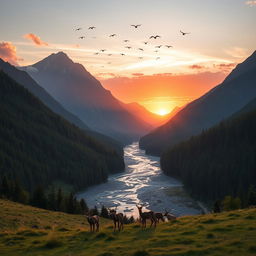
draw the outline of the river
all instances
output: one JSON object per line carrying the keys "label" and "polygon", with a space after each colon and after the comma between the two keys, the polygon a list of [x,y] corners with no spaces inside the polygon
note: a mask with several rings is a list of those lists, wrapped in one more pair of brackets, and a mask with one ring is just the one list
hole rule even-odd
{"label": "river", "polygon": [[164,175],[160,169],[159,157],[157,157],[146,155],[144,151],[140,149],[138,143],[134,143],[124,148],[124,156],[126,167],[125,172],[109,176],[108,181],[104,183],[90,187],[90,188],[77,194],[78,199],[84,198],[89,206],[90,208],[96,205],[99,209],[103,204],[107,207],[112,207],[117,206],[118,212],[122,212],[128,216],[138,217],[138,212],[135,204],[143,204],[146,209],[150,209],[154,211],[163,211],[165,209],[177,216],[194,215],[202,213],[202,205],[191,198],[185,191],[181,182],[173,178]]}

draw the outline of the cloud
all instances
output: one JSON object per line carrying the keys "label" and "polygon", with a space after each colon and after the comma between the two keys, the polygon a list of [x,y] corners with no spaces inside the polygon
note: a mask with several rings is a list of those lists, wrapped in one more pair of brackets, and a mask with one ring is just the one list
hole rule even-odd
{"label": "cloud", "polygon": [[24,60],[18,57],[17,56],[16,51],[16,47],[10,42],[0,42],[0,58],[1,58],[5,61],[7,61],[12,64],[14,65],[18,65],[18,61],[22,61]]}
{"label": "cloud", "polygon": [[189,66],[190,69],[201,69],[205,68],[205,66],[196,64]]}
{"label": "cloud", "polygon": [[256,6],[256,0],[252,1],[246,1],[245,4],[250,6],[253,7],[251,6]]}
{"label": "cloud", "polygon": [[227,54],[235,58],[242,59],[248,56],[248,50],[243,48],[237,47],[233,47],[225,51]]}
{"label": "cloud", "polygon": [[40,46],[46,46],[50,45],[48,43],[41,40],[40,37],[32,33],[28,33],[30,34],[25,34],[24,37],[25,38],[32,41],[35,45]]}
{"label": "cloud", "polygon": [[222,63],[220,64],[214,64],[213,67],[218,69],[222,71],[223,72],[230,72],[230,70],[234,68],[237,64],[238,63]]}
{"label": "cloud", "polygon": [[132,75],[136,77],[143,76],[145,74],[141,73],[132,73]]}

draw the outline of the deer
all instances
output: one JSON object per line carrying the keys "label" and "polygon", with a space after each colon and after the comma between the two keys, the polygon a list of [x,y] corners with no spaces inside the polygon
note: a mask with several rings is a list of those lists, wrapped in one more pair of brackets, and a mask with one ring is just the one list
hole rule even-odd
{"label": "deer", "polygon": [[122,229],[123,231],[124,217],[123,213],[117,213],[117,207],[114,209],[108,209],[109,211],[109,215],[112,220],[113,220],[114,226],[114,231],[116,231],[116,228],[117,226],[119,233]]}
{"label": "deer", "polygon": [[155,212],[155,216],[158,224],[160,220],[163,222],[164,222],[164,214],[160,212]]}
{"label": "deer", "polygon": [[176,216],[174,216],[174,215],[170,213],[165,209],[165,212],[163,216],[168,217],[166,218],[170,221],[171,220],[176,220]]}
{"label": "deer", "polygon": [[136,205],[136,206],[138,209],[142,225],[142,228],[146,228],[146,221],[148,218],[151,222],[150,228],[154,223],[154,227],[156,227],[157,220],[154,212],[152,211],[146,212],[142,212],[142,210],[143,206],[140,206]]}
{"label": "deer", "polygon": [[[90,226],[90,232],[96,232],[94,231],[98,232],[99,230],[99,216],[97,215],[92,215],[94,216],[89,215],[85,215]],[[96,226],[96,231],[95,229]]]}

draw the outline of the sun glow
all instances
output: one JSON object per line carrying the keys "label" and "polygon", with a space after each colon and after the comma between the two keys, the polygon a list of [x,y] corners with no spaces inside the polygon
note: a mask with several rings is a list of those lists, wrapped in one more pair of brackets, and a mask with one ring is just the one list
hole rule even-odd
{"label": "sun glow", "polygon": [[159,109],[156,113],[161,116],[167,115],[169,113],[168,110],[164,109]]}

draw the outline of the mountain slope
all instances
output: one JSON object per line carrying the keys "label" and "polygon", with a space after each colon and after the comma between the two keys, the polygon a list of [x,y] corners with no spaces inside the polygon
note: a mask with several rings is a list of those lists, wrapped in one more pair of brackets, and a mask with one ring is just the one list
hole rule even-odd
{"label": "mountain slope", "polygon": [[38,98],[47,106],[54,112],[62,116],[70,122],[76,125],[82,129],[89,130],[88,126],[84,124],[81,120],[74,115],[69,112],[65,109],[50,95],[28,75],[25,71],[19,70],[7,62],[4,62],[0,57],[0,70],[4,71],[7,74],[18,83],[22,85]]}
{"label": "mountain slope", "polygon": [[216,124],[222,120],[230,116],[240,109],[256,96],[256,51],[248,58],[242,64],[238,65],[224,81],[223,83],[217,86],[200,98],[189,104],[175,115],[170,121],[142,138],[141,137],[140,144],[141,148],[146,149],[147,153],[160,155],[167,148],[186,139],[193,135],[199,134],[204,129],[206,129]]}
{"label": "mountain slope", "polygon": [[195,216],[182,217],[173,222],[160,223],[156,229],[150,229],[142,230],[138,223],[124,226],[124,231],[120,232],[113,232],[112,223],[106,219],[100,218],[101,227],[99,233],[90,233],[87,221],[83,215],[74,215],[49,211],[19,204],[8,201],[0,200],[0,255],[5,256],[33,255],[50,256],[77,255],[84,256],[116,256],[120,255],[125,256],[201,256],[205,255],[210,256],[221,256],[228,255],[232,252],[233,256],[249,256],[255,255],[256,251],[255,241],[256,237],[255,220],[256,222],[256,209],[247,209],[221,213]]}
{"label": "mountain slope", "polygon": [[0,70],[0,146],[0,176],[6,175],[13,180],[18,179],[27,189],[31,190],[39,184],[46,186],[57,180],[73,185],[77,190],[106,180],[109,173],[113,173],[124,169],[124,165],[123,158],[112,148],[102,144],[81,130],[50,110],[26,89],[22,86],[18,84],[7,75]]}
{"label": "mountain slope", "polygon": [[256,186],[256,132],[256,107],[254,99],[241,110],[230,118],[192,138],[186,141],[176,145],[163,153],[161,157],[161,169],[168,175],[180,178],[192,195],[202,200],[211,201],[222,199],[227,195],[241,198],[244,203],[246,200],[250,186]]}
{"label": "mountain slope", "polygon": [[150,125],[149,125],[127,111],[117,99],[112,96],[111,92],[103,88],[99,81],[94,78],[81,64],[75,63],[63,52],[59,52],[59,53],[51,55],[31,66],[26,68],[26,71],[43,87],[66,108],[73,113],[74,113],[92,129],[127,143],[137,139],[151,129]]}

